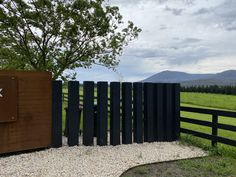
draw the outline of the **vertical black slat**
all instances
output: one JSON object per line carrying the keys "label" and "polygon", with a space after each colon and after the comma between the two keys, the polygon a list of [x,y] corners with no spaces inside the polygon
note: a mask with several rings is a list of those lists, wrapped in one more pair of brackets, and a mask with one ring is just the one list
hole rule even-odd
{"label": "vertical black slat", "polygon": [[54,148],[58,148],[62,146],[62,82],[60,81],[53,81],[52,84],[52,147]]}
{"label": "vertical black slat", "polygon": [[120,144],[120,83],[118,82],[111,82],[110,85],[110,144],[114,146]]}
{"label": "vertical black slat", "polygon": [[174,140],[176,140],[180,138],[180,84],[174,84],[174,109],[175,109],[174,114],[174,130],[175,128],[174,136]]}
{"label": "vertical black slat", "polygon": [[132,142],[132,83],[123,83],[122,86],[122,143],[125,144],[131,144]]}
{"label": "vertical black slat", "polygon": [[69,81],[68,84],[68,102],[67,119],[68,126],[67,124],[68,130],[68,145],[70,146],[74,146],[79,144],[78,139],[79,129],[80,125],[79,108],[79,82],[77,81]]}
{"label": "vertical black slat", "polygon": [[141,83],[134,83],[133,86],[133,120],[134,118],[133,122],[134,140],[134,142],[139,143],[143,143],[143,97],[142,99],[143,91],[143,84]]}
{"label": "vertical black slat", "polygon": [[[213,122],[212,127],[212,134],[213,136],[217,136],[218,134],[218,130],[217,126],[218,122],[218,115],[214,114],[212,116],[212,124]],[[212,140],[211,144],[213,144],[211,145],[215,147],[217,145],[217,141],[213,140]]]}
{"label": "vertical black slat", "polygon": [[89,146],[93,145],[94,127],[94,82],[86,81],[83,84],[83,107],[84,111],[83,118],[83,143],[85,146]]}
{"label": "vertical black slat", "polygon": [[155,85],[155,108],[156,126],[157,128],[155,134],[156,132],[156,141],[160,142],[165,140],[165,136],[164,131],[165,131],[164,116],[164,94],[163,90],[164,88],[164,84],[159,83]]}
{"label": "vertical black slat", "polygon": [[158,128],[157,123],[158,119],[157,121],[156,110],[157,112],[156,108],[157,102],[156,97],[157,99],[156,85],[158,84],[154,83],[153,84],[153,141],[157,141],[157,130]]}
{"label": "vertical black slat", "polygon": [[107,124],[108,106],[108,83],[106,82],[98,82],[97,85],[97,96],[98,94],[97,102],[98,100],[97,109],[97,144],[102,146],[103,145],[107,145]]}
{"label": "vertical black slat", "polygon": [[174,138],[173,137],[174,132],[173,129],[173,119],[174,115],[173,102],[173,95],[174,97],[173,90],[173,84],[166,84],[166,111],[165,109],[166,113],[166,140],[169,141],[173,141]]}
{"label": "vertical black slat", "polygon": [[163,84],[163,141],[167,141],[167,132],[166,128],[167,116],[167,111],[166,113],[167,105],[167,90],[166,88],[167,84]]}
{"label": "vertical black slat", "polygon": [[153,107],[154,103],[154,84],[152,83],[144,83],[144,141],[147,142],[153,142],[154,140],[154,106]]}

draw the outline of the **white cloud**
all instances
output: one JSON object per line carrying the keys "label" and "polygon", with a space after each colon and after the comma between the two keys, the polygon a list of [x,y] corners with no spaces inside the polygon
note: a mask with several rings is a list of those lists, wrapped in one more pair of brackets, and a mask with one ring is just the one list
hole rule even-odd
{"label": "white cloud", "polygon": [[[151,73],[155,73],[160,72],[166,70],[180,71],[192,73],[215,73],[225,71],[225,70],[236,69],[236,56],[222,56],[220,57],[210,57],[206,58],[195,64],[178,65],[178,64],[171,65],[167,63],[165,59],[159,59],[158,61],[147,59],[144,60],[138,64],[136,64],[134,68],[130,67],[131,71],[133,68],[136,72],[140,71],[144,71],[145,75],[139,75],[137,80],[142,80],[142,79],[146,78],[146,75],[151,75]],[[132,65],[131,62],[130,65]],[[136,80],[132,80],[135,81],[137,81]]]}
{"label": "white cloud", "polygon": [[[131,20],[143,30],[139,37],[139,39],[131,43],[120,58],[121,62],[118,68],[119,72],[124,76],[124,80],[133,81],[141,80],[148,76],[164,70],[174,70],[198,73],[218,72],[229,69],[236,69],[236,52],[235,48],[236,44],[236,0],[146,0],[111,0],[108,2],[119,6],[125,20]],[[111,80],[119,80],[115,73],[99,68],[94,68],[89,74],[91,79],[95,78],[100,79],[98,75]]]}

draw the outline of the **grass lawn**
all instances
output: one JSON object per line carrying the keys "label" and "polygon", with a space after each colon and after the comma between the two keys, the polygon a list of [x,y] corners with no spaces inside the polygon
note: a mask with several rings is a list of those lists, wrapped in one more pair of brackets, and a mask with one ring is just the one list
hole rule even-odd
{"label": "grass lawn", "polygon": [[121,177],[159,177],[157,176],[164,177],[235,177],[236,175],[236,159],[230,157],[212,156],[208,156],[210,157],[199,158],[186,160],[182,160],[171,162],[158,163],[149,165],[141,166],[131,169],[124,173]]}

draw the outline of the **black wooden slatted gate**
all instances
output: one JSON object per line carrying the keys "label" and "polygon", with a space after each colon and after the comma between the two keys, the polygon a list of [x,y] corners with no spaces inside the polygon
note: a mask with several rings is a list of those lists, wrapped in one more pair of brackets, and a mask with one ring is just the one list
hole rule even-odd
{"label": "black wooden slatted gate", "polygon": [[[71,146],[82,144],[88,146],[94,145],[94,136],[96,136],[97,144],[101,146],[111,144],[109,145],[129,144],[133,143],[169,141],[176,141],[179,137],[180,127],[179,123],[180,115],[180,84],[148,83],[127,83],[111,82],[109,86],[107,82],[99,82],[96,84],[90,81],[87,81],[80,85],[78,81],[70,81],[68,84],[68,101],[63,103],[62,96],[62,81],[54,81],[53,84],[53,141],[53,147],[62,147],[62,104],[67,106],[67,131],[68,145]],[[79,142],[79,132],[81,126],[82,132],[83,142]],[[111,143],[108,143],[108,137],[110,137],[109,142]]]}

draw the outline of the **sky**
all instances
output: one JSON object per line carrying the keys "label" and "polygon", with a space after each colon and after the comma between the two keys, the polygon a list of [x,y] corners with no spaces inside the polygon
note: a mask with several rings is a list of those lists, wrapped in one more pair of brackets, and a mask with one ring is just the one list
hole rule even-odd
{"label": "sky", "polygon": [[143,30],[137,39],[129,44],[124,50],[123,54],[119,56],[120,62],[116,72],[100,66],[94,66],[90,69],[76,69],[78,74],[77,79],[81,81],[87,80],[100,81],[128,81],[133,82],[142,80],[152,75],[165,70],[188,72],[189,73],[216,73],[231,69],[236,69],[236,0],[109,0],[108,3],[119,7],[125,21],[130,20],[137,26]]}

